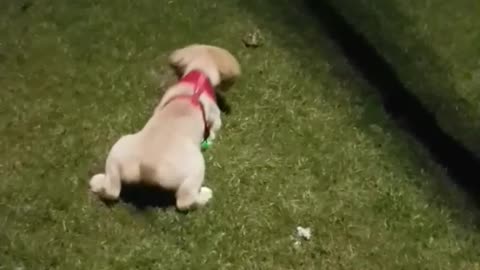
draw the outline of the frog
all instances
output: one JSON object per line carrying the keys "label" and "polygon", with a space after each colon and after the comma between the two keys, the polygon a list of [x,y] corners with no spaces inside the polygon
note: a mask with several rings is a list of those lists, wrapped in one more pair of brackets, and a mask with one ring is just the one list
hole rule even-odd
{"label": "frog", "polygon": [[254,48],[259,47],[263,45],[264,39],[259,29],[254,29],[254,30],[247,33],[246,33],[242,39],[243,42],[246,47]]}

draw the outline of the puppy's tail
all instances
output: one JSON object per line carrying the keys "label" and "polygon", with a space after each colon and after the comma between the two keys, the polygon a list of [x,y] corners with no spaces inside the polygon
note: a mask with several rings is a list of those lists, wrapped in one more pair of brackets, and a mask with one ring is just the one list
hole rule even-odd
{"label": "puppy's tail", "polygon": [[170,64],[183,74],[192,70],[198,69],[204,71],[209,77],[214,85],[218,85],[222,81],[232,81],[241,75],[241,71],[240,64],[234,56],[227,50],[219,47],[208,45],[198,44],[195,44],[176,50],[170,55],[169,60]]}

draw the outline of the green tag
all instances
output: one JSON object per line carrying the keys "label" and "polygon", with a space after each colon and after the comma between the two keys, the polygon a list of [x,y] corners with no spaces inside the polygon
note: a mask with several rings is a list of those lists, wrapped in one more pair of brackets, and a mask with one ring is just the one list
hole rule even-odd
{"label": "green tag", "polygon": [[201,144],[201,150],[206,150],[210,148],[212,144],[212,142],[208,140],[204,140]]}

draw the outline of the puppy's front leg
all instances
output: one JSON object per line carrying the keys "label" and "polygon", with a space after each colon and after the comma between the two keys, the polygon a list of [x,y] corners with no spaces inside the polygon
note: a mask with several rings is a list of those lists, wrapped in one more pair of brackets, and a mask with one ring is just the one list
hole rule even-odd
{"label": "puppy's front leg", "polygon": [[222,124],[221,119],[219,116],[218,118],[213,121],[211,125],[209,135],[208,140],[212,141],[215,140],[217,132],[220,130]]}
{"label": "puppy's front leg", "polygon": [[207,115],[207,122],[209,123],[210,127],[209,135],[208,139],[211,141],[215,140],[216,136],[222,125],[221,114],[220,109],[215,105],[210,105],[209,111]]}

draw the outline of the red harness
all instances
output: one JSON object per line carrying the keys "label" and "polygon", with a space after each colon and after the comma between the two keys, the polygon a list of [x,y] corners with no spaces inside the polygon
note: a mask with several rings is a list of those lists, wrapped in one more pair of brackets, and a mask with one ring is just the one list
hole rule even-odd
{"label": "red harness", "polygon": [[206,75],[199,71],[191,71],[184,76],[178,83],[183,83],[190,84],[193,88],[193,93],[190,95],[182,95],[176,96],[169,100],[165,105],[176,99],[185,99],[189,101],[195,107],[200,109],[201,111],[204,124],[204,141],[209,137],[210,126],[207,120],[205,111],[204,107],[200,101],[200,95],[205,94],[215,102],[216,102],[216,98],[214,89],[210,81]]}

